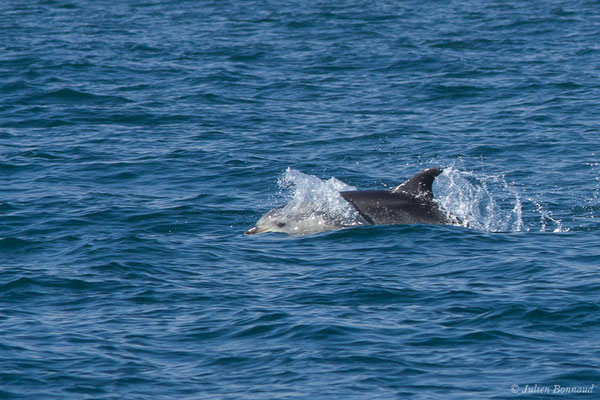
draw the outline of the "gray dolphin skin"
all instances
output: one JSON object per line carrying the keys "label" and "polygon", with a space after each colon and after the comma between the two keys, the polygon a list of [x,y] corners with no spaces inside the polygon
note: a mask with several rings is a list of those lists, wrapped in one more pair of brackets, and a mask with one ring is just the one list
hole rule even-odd
{"label": "gray dolphin skin", "polygon": [[443,172],[441,168],[431,168],[420,172],[405,182],[395,188],[388,190],[345,191],[339,193],[346,201],[350,202],[363,218],[369,223],[375,225],[400,224],[461,224],[460,220],[441,208],[433,199],[432,185],[436,177]]}

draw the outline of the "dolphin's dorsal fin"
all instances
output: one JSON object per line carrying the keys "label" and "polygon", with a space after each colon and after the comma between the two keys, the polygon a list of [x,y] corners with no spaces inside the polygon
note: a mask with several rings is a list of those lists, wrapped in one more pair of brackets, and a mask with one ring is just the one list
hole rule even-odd
{"label": "dolphin's dorsal fin", "polygon": [[392,190],[393,193],[402,192],[417,197],[423,197],[427,199],[433,199],[432,185],[436,177],[442,173],[442,169],[438,168],[431,168],[422,171]]}

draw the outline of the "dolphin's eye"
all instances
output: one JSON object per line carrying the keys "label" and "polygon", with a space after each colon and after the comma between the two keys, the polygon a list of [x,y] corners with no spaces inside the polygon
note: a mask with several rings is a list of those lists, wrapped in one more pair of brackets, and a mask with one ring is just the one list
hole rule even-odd
{"label": "dolphin's eye", "polygon": [[285,227],[286,224],[282,222],[278,222],[277,224],[276,222],[276,226],[279,228],[281,228]]}

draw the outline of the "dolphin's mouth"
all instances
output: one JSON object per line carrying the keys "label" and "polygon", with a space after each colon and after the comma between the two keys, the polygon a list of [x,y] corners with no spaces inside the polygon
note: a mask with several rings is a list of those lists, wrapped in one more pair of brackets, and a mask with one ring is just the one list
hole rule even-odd
{"label": "dolphin's mouth", "polygon": [[245,235],[249,235],[261,233],[262,231],[256,226],[245,231]]}

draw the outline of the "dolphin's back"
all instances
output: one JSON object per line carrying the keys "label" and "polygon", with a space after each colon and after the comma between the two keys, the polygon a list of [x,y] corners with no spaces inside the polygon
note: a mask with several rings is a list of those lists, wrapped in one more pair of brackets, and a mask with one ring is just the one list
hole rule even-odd
{"label": "dolphin's back", "polygon": [[367,222],[376,225],[399,224],[447,224],[452,223],[446,214],[439,208],[437,204],[431,200],[424,197],[419,198],[403,192],[394,192],[386,190],[369,190],[365,191],[347,191],[339,193],[345,200],[351,203],[354,207]]}

